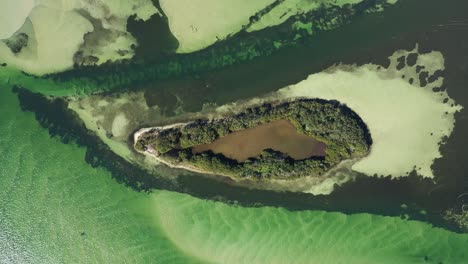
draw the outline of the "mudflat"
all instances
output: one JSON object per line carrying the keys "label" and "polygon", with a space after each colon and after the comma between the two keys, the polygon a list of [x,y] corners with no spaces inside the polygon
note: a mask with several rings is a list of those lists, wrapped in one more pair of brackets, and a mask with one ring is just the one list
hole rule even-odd
{"label": "mudflat", "polygon": [[326,144],[310,136],[298,132],[293,124],[289,120],[283,119],[243,130],[234,132],[218,139],[208,144],[199,145],[192,148],[192,153],[199,153],[210,150],[216,153],[222,154],[227,157],[241,162],[246,160],[251,157],[257,157],[264,149],[272,149],[283,153],[294,159],[299,160],[308,158],[314,156],[326,156]]}

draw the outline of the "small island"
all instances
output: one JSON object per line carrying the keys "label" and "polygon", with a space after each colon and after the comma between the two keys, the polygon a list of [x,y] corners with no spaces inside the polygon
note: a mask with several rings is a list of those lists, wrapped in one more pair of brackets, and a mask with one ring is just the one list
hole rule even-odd
{"label": "small island", "polygon": [[338,102],[319,99],[297,99],[292,101],[267,103],[245,109],[238,113],[209,120],[199,119],[185,123],[180,123],[162,127],[145,128],[135,133],[135,150],[153,156],[158,160],[170,166],[198,172],[226,176],[236,179],[295,179],[303,177],[319,177],[344,160],[365,157],[369,152],[372,140],[366,125],[358,115],[346,106]]}

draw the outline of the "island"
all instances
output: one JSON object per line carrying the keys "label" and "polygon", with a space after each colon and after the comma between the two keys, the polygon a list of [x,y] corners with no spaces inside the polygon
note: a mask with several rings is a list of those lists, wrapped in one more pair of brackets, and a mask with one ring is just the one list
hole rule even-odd
{"label": "island", "polygon": [[226,176],[236,179],[296,179],[302,177],[320,177],[344,160],[363,158],[369,153],[372,142],[371,136],[366,125],[358,115],[341,102],[318,99],[305,99],[301,98],[287,101],[269,102],[241,110],[235,114],[209,119],[199,119],[184,123],[179,123],[166,126],[146,128],[140,130],[134,134],[134,146],[137,151],[152,156],[171,167],[181,168],[202,173]]}

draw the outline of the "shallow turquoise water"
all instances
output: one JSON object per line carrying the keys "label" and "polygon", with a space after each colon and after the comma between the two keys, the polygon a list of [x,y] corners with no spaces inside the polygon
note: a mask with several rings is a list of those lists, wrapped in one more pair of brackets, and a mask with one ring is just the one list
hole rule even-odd
{"label": "shallow turquoise water", "polygon": [[157,191],[150,195],[135,192],[115,182],[107,171],[93,168],[84,161],[85,150],[72,144],[63,144],[56,138],[51,138],[45,129],[41,128],[31,113],[22,112],[15,96],[8,87],[0,87],[0,263],[425,263],[465,263],[468,259],[468,235],[457,234],[431,226],[426,223],[405,220],[395,217],[384,217],[367,214],[348,215],[315,211],[291,212],[284,209],[271,207],[247,208],[198,199],[187,195],[165,191]]}

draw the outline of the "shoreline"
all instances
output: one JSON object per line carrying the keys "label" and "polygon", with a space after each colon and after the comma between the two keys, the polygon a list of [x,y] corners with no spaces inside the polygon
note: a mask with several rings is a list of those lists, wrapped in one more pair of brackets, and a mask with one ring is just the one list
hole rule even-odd
{"label": "shoreline", "polygon": [[161,158],[153,152],[148,150],[142,151],[138,150],[135,146],[139,139],[141,135],[152,130],[156,131],[160,131],[176,127],[181,127],[186,125],[191,122],[184,123],[177,123],[169,125],[154,127],[143,128],[134,133],[134,144],[133,144],[135,151],[144,155],[153,158],[157,161],[166,165],[170,167],[170,168],[183,169],[194,172],[211,175],[216,176],[221,176],[228,177],[237,182],[239,180],[229,175],[228,175],[206,171],[187,165],[177,165],[165,160]]}
{"label": "shoreline", "polygon": [[[303,190],[298,192],[311,192],[311,188],[319,186],[328,179],[332,179],[334,178],[332,174],[343,166],[343,164],[351,163],[353,164],[357,161],[368,156],[370,153],[370,149],[366,156],[358,158],[353,158],[342,160],[337,164],[326,171],[323,175],[316,177],[307,176],[289,180],[281,179],[269,179],[266,181],[260,181],[249,178],[242,179],[231,175],[208,171],[186,164],[181,163],[175,164],[162,158],[154,152],[150,150],[140,151],[135,146],[139,139],[144,133],[152,131],[155,132],[178,127],[182,127],[192,122],[192,120],[184,123],[176,123],[168,125],[142,128],[134,133],[134,140],[133,145],[135,151],[153,159],[171,168],[177,169],[181,169],[214,177],[218,179],[221,177],[226,177],[233,181],[238,185],[251,188],[258,189],[289,190],[291,184],[293,185],[299,181],[304,181],[317,180],[318,182],[311,185]],[[261,185],[259,186],[249,186],[249,184],[254,182]],[[284,189],[283,188],[273,187],[274,185],[285,187]],[[289,101],[288,99],[283,101]]]}
{"label": "shoreline", "polygon": [[[240,179],[233,176],[204,170],[185,164],[179,164],[177,165],[163,159],[151,152],[147,151],[141,151],[135,148],[135,151],[153,159],[173,169],[182,169],[191,172],[200,173],[220,181],[223,181],[222,177],[226,178],[232,181],[230,185],[248,188],[249,189],[267,190],[283,192],[284,191],[299,193],[310,193],[314,195],[328,195],[333,191],[334,187],[327,186],[327,180],[331,181],[332,185],[336,184],[340,185],[349,180],[349,178],[344,180],[337,179],[335,172],[348,164],[353,164],[363,158],[355,158],[343,160],[336,165],[332,167],[325,173],[319,177],[313,177],[309,176],[290,180],[278,179],[271,179],[261,181],[250,178]],[[176,124],[158,127],[143,128],[135,133],[135,139],[145,132],[155,129],[171,128],[187,124],[188,123],[176,123]],[[354,178],[354,176],[349,177]]]}

